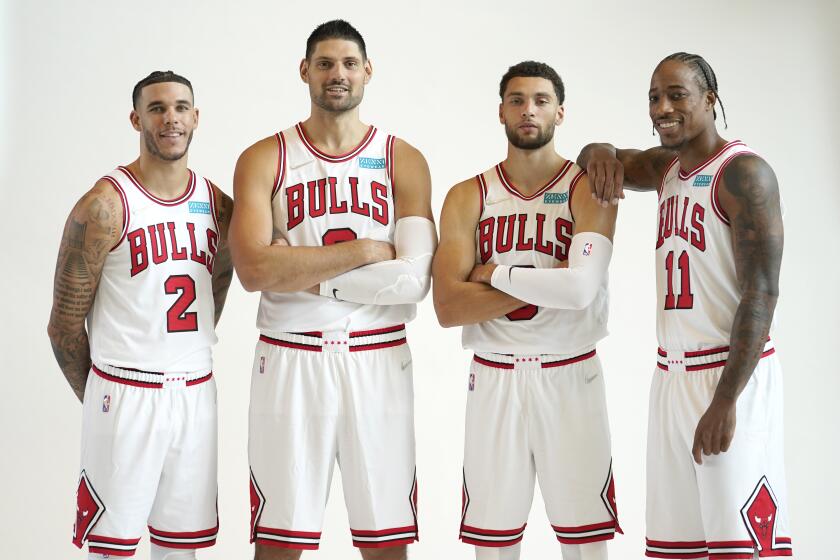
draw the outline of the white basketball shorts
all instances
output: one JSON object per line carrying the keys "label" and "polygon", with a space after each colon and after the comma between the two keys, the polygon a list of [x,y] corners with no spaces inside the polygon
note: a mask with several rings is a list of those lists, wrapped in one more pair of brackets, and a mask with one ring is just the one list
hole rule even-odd
{"label": "white basketball shorts", "polygon": [[578,356],[539,355],[535,356],[477,353],[471,365],[467,399],[462,507],[461,540],[472,545],[488,547],[511,546],[521,541],[532,502],[535,480],[538,476],[549,520],[558,540],[565,544],[580,544],[612,539],[618,528],[603,374],[595,349]]}
{"label": "white basketball shorts", "polygon": [[691,454],[696,427],[711,401],[728,356],[728,347],[685,353],[661,350],[651,386],[647,462],[647,557],[677,559],[708,558],[712,560],[752,559],[757,551],[760,558],[792,555],[792,549],[787,509],[787,496],[783,460],[783,417],[782,370],[772,345],[769,341],[761,360],[737,402],[735,435],[729,450],[718,455],[703,456],[703,465],[696,465]]}
{"label": "white basketball shorts", "polygon": [[217,427],[216,386],[211,373],[152,373],[94,365],[89,373],[84,396],[80,479],[77,491],[77,508],[73,542],[80,548],[87,542],[90,552],[114,556],[132,556],[147,525],[152,543],[169,548],[195,549],[214,545],[218,531],[217,498]]}
{"label": "white basketball shorts", "polygon": [[411,356],[406,340],[405,325],[367,331],[290,333],[261,336],[256,348],[251,387],[249,438],[249,458],[251,469],[251,540],[257,544],[297,549],[317,549],[334,465],[338,461],[354,546],[372,548],[407,544],[417,540],[415,453]]}

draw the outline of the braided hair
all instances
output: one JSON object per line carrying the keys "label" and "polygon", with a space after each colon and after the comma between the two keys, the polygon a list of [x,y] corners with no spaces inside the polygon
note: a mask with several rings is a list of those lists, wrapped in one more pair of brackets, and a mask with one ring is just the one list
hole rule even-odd
{"label": "braided hair", "polygon": [[[691,68],[702,91],[711,91],[715,94],[716,103],[720,103],[724,121],[725,128],[728,128],[723,103],[718,91],[718,85],[716,76],[713,70],[707,61],[700,55],[683,52],[677,52],[664,58],[660,63],[670,60],[675,60],[683,63]],[[716,120],[716,113],[713,105],[713,116]]]}

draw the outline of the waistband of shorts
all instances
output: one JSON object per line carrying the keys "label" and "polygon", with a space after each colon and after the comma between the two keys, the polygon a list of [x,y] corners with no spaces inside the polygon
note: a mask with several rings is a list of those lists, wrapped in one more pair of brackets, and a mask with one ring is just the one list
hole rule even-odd
{"label": "waistband of shorts", "polygon": [[104,365],[100,366],[92,365],[91,369],[96,375],[110,381],[127,385],[148,388],[160,388],[182,384],[186,386],[198,385],[212,379],[212,371],[184,372],[151,372]]}
{"label": "waistband of shorts", "polygon": [[596,355],[596,349],[594,348],[586,352],[573,355],[539,354],[526,355],[514,354],[503,354],[483,352],[476,352],[473,358],[474,362],[485,366],[502,369],[519,369],[523,368],[544,369],[566,366],[592,358]]}
{"label": "waistband of shorts", "polygon": [[[691,372],[722,367],[726,365],[730,350],[730,346],[725,346],[694,351],[668,350],[658,347],[657,358],[657,367],[665,371],[680,372]],[[772,341],[768,338],[761,355],[762,359],[775,353],[775,348]]]}
{"label": "waistband of shorts", "polygon": [[354,352],[374,350],[399,346],[407,343],[407,337],[404,323],[394,326],[362,331],[318,331],[299,333],[273,333],[273,337],[261,333],[259,340],[265,343],[287,348],[317,352]]}

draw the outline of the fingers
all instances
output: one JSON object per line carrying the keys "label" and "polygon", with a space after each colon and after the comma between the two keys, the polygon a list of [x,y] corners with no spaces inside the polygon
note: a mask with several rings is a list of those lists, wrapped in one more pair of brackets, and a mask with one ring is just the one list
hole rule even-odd
{"label": "fingers", "polygon": [[587,166],[587,174],[589,175],[592,191],[592,195],[604,208],[610,204],[617,205],[620,199],[624,198],[623,187],[623,175],[624,171],[621,162],[614,158],[610,159],[593,161]]}

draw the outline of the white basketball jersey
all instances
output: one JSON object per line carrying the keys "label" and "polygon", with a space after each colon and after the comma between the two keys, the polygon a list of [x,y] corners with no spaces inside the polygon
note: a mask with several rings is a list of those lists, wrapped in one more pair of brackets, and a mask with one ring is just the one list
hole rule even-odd
{"label": "white basketball jersey", "polygon": [[[302,125],[298,124],[276,135],[279,152],[278,166],[272,200],[274,238],[283,238],[292,246],[322,246],[362,238],[393,242],[394,227],[393,166],[393,149],[394,137],[380,132],[372,125],[358,146],[346,154],[336,156],[323,153],[308,139]],[[373,305],[341,301],[305,292],[284,293],[262,292],[256,327],[269,336],[273,333],[341,330],[352,331],[397,325],[410,321],[415,315],[415,304]]]}
{"label": "white basketball jersey", "polygon": [[665,349],[691,351],[728,345],[735,313],[742,297],[737,278],[729,219],[719,202],[718,191],[725,166],[737,155],[756,153],[739,140],[728,143],[719,151],[691,171],[681,169],[677,158],[670,164],[664,176],[659,195],[658,223],[656,249],[657,293],[657,334],[660,347]]}
{"label": "white basketball jersey", "polygon": [[194,372],[212,369],[211,346],[216,342],[212,272],[219,243],[219,233],[212,187],[209,181],[190,172],[186,191],[175,200],[163,200],[150,193],[126,167],[119,167],[104,178],[117,190],[123,203],[124,224],[121,238],[106,258],[92,308],[87,318],[92,361],[99,366],[113,366],[153,372]]}
{"label": "white basketball jersey", "polygon": [[[574,231],[574,222],[570,202],[575,186],[585,172],[567,160],[552,180],[532,195],[524,196],[508,178],[501,163],[477,176],[478,194],[481,198],[481,212],[476,234],[476,262],[539,268],[551,268],[566,260]],[[608,298],[606,275],[594,301],[584,310],[564,310],[528,305],[502,317],[476,324],[463,326],[463,346],[476,351],[502,353],[538,353],[567,354],[590,349],[607,334]]]}

